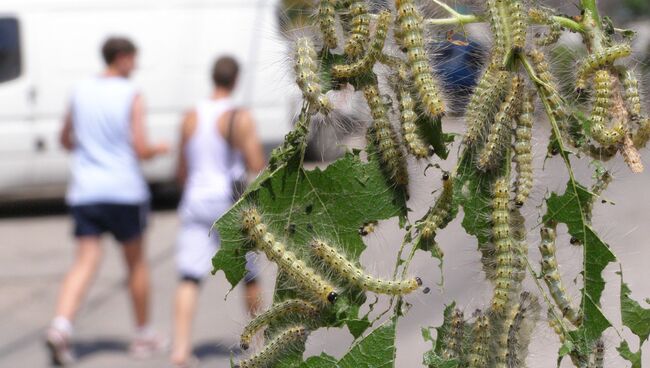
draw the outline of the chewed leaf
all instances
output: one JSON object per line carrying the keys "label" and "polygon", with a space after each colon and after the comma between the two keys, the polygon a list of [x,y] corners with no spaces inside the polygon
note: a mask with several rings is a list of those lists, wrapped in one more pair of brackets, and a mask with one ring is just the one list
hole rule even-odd
{"label": "chewed leaf", "polygon": [[628,343],[624,340],[618,348],[617,346],[617,351],[619,352],[620,356],[632,363],[631,368],[641,368],[642,358],[642,349],[635,353],[630,350]]}
{"label": "chewed leaf", "polygon": [[456,306],[455,301],[449,305],[446,306],[443,313],[444,317],[442,325],[436,327],[436,339],[432,338],[430,328],[422,328],[422,335],[425,341],[431,341],[433,346],[431,350],[425,352],[423,359],[423,364],[429,367],[436,368],[455,368],[459,366],[460,362],[456,359],[447,360],[442,358],[443,341],[447,335],[451,325],[452,313]]}
{"label": "chewed leaf", "polygon": [[604,330],[611,326],[610,322],[606,319],[599,307],[602,293],[605,283],[601,273],[609,263],[617,260],[608,245],[601,240],[586,220],[586,215],[589,210],[593,195],[582,185],[570,179],[564,194],[552,193],[546,202],[547,206],[547,212],[544,216],[544,222],[553,221],[563,223],[567,225],[570,235],[581,241],[583,245],[583,260],[584,264],[583,275],[584,284],[582,290],[582,299],[581,304],[584,316],[584,324],[576,331],[571,333],[581,343],[583,348],[592,344],[598,339]]}
{"label": "chewed leaf", "polygon": [[309,358],[303,363],[300,366],[300,368],[339,368],[338,363],[336,359],[322,352],[320,356],[313,356]]}
{"label": "chewed leaf", "polygon": [[628,285],[623,282],[623,276],[621,271],[621,278],[620,297],[622,322],[624,326],[628,327],[635,335],[639,337],[639,343],[640,347],[638,352],[634,353],[630,349],[627,341],[623,341],[617,349],[622,357],[626,359],[632,363],[632,368],[641,368],[641,362],[642,346],[647,340],[650,334],[650,309],[642,307],[639,303],[630,297],[631,291]]}
{"label": "chewed leaf", "polygon": [[338,366],[341,368],[385,368],[394,367],[395,353],[395,344],[396,330],[394,321],[390,321],[377,328],[353,346],[347,354],[339,361]]}

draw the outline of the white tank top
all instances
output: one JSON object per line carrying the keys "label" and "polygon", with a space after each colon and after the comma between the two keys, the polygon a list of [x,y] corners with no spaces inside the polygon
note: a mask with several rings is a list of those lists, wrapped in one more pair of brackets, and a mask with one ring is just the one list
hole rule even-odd
{"label": "white tank top", "polygon": [[137,92],[133,84],[127,79],[119,77],[109,77],[99,76],[80,83],[73,92],[71,106],[73,130],[75,145],[71,167],[71,179],[66,198],[69,205],[99,203],[136,204],[149,200],[149,191],[141,171],[137,157],[132,145],[131,124],[131,114],[133,102]]}
{"label": "white tank top", "polygon": [[232,197],[232,179],[241,175],[244,171],[241,155],[237,151],[232,151],[227,141],[218,131],[217,124],[223,113],[230,111],[235,107],[230,99],[209,100],[200,101],[196,107],[197,124],[194,132],[187,142],[185,148],[185,154],[188,172],[181,204],[181,213],[191,211],[195,204],[203,202],[230,202]]}

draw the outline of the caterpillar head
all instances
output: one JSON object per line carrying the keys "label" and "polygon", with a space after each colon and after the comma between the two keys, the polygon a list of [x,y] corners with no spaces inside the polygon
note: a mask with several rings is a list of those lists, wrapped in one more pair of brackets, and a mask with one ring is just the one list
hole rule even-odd
{"label": "caterpillar head", "polygon": [[327,299],[331,304],[335,303],[338,297],[338,293],[333,291],[327,295]]}

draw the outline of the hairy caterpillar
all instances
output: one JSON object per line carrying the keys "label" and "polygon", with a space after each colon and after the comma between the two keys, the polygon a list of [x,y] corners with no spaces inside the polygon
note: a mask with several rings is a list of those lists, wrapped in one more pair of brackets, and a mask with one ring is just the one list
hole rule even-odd
{"label": "hairy caterpillar", "polygon": [[540,229],[541,241],[539,248],[542,258],[541,264],[542,266],[541,273],[546,284],[553,299],[565,318],[577,327],[581,322],[581,316],[579,311],[571,303],[566,293],[566,289],[564,288],[558,268],[556,256],[556,248],[555,244],[556,236],[554,227],[550,226],[544,226]]}
{"label": "hairy caterpillar", "polygon": [[318,110],[325,113],[330,110],[330,103],[326,96],[321,93],[321,82],[318,76],[318,63],[316,59],[317,55],[315,51],[312,43],[309,38],[301,38],[296,41],[295,64],[296,81],[301,90],[304,97],[308,102]]}
{"label": "hairy caterpillar", "polygon": [[588,55],[582,62],[578,69],[576,80],[576,89],[579,93],[586,88],[587,78],[597,70],[610,65],[618,59],[626,57],[630,55],[632,50],[630,44],[619,44],[605,49],[600,52]]}
{"label": "hairy caterpillar", "polygon": [[328,49],[336,49],[338,42],[336,32],[336,0],[319,0],[318,21],[324,44]]}
{"label": "hairy caterpillar", "polygon": [[606,127],[608,121],[610,116],[610,111],[612,104],[612,82],[611,75],[608,70],[601,69],[596,72],[594,80],[595,96],[595,100],[592,107],[591,120],[591,135],[597,142],[604,146],[611,146],[619,142],[624,137],[624,129],[621,123],[617,123],[614,127],[610,129]]}
{"label": "hairy caterpillar", "polygon": [[589,363],[589,368],[604,368],[604,357],[605,349],[604,342],[599,338],[596,342],[592,352],[592,358]]}
{"label": "hairy caterpillar", "polygon": [[490,64],[483,74],[474,91],[467,106],[466,111],[465,119],[467,123],[467,130],[462,143],[468,146],[472,146],[482,135],[489,120],[492,107],[500,99],[508,84],[508,73],[504,71],[499,71],[494,64]]}
{"label": "hairy caterpillar", "polygon": [[453,314],[452,312],[449,328],[443,339],[443,346],[442,355],[443,359],[448,360],[461,357],[462,353],[463,341],[465,326],[464,316],[462,311],[458,309],[454,309]]}
{"label": "hairy caterpillar", "polygon": [[[543,52],[537,49],[532,49],[528,54],[531,59],[536,74],[539,80],[544,83],[543,89],[554,116],[559,123],[561,123],[567,116],[562,99],[559,93],[559,89],[556,81],[550,71],[550,68],[546,60]],[[560,124],[560,127],[565,127],[565,124]]]}
{"label": "hairy caterpillar", "polygon": [[620,79],[622,83],[624,90],[624,96],[625,102],[627,106],[628,111],[632,118],[635,119],[639,117],[641,113],[641,104],[639,94],[639,90],[638,81],[633,72],[626,69],[620,73]]}
{"label": "hairy caterpillar", "polygon": [[405,158],[400,146],[395,132],[387,116],[387,109],[380,96],[378,88],[376,84],[368,84],[363,89],[366,100],[370,108],[371,114],[373,119],[373,123],[368,133],[373,139],[377,149],[381,163],[388,176],[400,186],[408,186],[408,173]]}
{"label": "hairy caterpillar", "polygon": [[513,262],[513,273],[512,278],[519,284],[524,280],[526,273],[527,260],[528,252],[527,231],[525,224],[525,219],[518,208],[510,210],[510,222],[514,249]]}
{"label": "hairy caterpillar", "polygon": [[249,358],[241,361],[234,366],[237,368],[262,368],[273,367],[275,363],[281,354],[297,344],[304,343],[308,333],[303,326],[289,328],[281,332],[268,343],[260,352]]}
{"label": "hairy caterpillar", "polygon": [[351,64],[343,65],[335,65],[332,69],[332,74],[338,78],[350,78],[370,71],[377,60],[381,55],[383,49],[391,19],[391,13],[387,11],[383,11],[379,15],[375,32],[374,38],[364,56]]}
{"label": "hairy caterpillar", "polygon": [[522,367],[525,362],[528,347],[534,326],[538,317],[539,304],[536,298],[527,292],[521,293],[518,307],[514,311],[515,313],[508,330],[507,352],[507,367]]}
{"label": "hairy caterpillar", "polygon": [[370,17],[368,5],[364,0],[355,0],[350,2],[348,9],[352,18],[351,23],[350,35],[344,47],[344,51],[347,56],[351,58],[355,58],[362,54],[364,51],[370,35]]}
{"label": "hairy caterpillar", "polygon": [[493,59],[495,60],[504,55],[510,46],[509,33],[507,30],[507,25],[504,20],[499,7],[503,5],[503,0],[488,0],[485,2],[486,6],[491,30],[494,38],[493,53]]}
{"label": "hairy caterpillar", "polygon": [[552,18],[552,13],[545,9],[537,8],[531,8],[528,12],[528,17],[532,22],[537,23],[544,24],[548,26],[548,30],[546,34],[542,35],[536,35],[537,39],[536,44],[539,46],[549,46],[556,43],[559,39],[562,34],[562,27],[560,23],[556,21]]}
{"label": "hairy caterpillar", "polygon": [[305,262],[298,259],[294,253],[288,250],[282,243],[275,241],[274,235],[268,231],[266,226],[262,221],[259,211],[255,207],[251,207],[242,211],[242,227],[245,233],[254,244],[256,248],[264,252],[268,259],[276,263],[280,269],[286,272],[290,278],[320,301],[324,303],[333,303],[337,300],[338,295],[333,286],[310,268],[306,266]]}
{"label": "hairy caterpillar", "polygon": [[515,132],[514,157],[513,159],[516,164],[516,170],[517,176],[515,184],[516,191],[515,200],[515,205],[519,207],[523,206],[529,195],[532,188],[533,181],[532,152],[532,147],[531,143],[534,107],[531,100],[531,96],[527,95],[524,99],[522,108],[522,112],[517,119],[517,124]]}
{"label": "hairy caterpillar", "polygon": [[417,277],[410,279],[400,281],[384,280],[367,275],[364,270],[356,266],[334,248],[326,242],[322,240],[314,239],[310,244],[315,254],[332,268],[338,274],[344,277],[347,281],[363,290],[369,291],[380,294],[397,295],[402,295],[410,293],[422,285],[421,279]]}
{"label": "hairy caterpillar", "polygon": [[249,348],[252,337],[263,327],[283,317],[292,315],[309,316],[314,317],[318,312],[318,308],[312,303],[299,299],[291,299],[273,305],[270,309],[257,316],[246,325],[240,337],[240,345],[243,350],[247,350]]}
{"label": "hairy caterpillar", "polygon": [[406,50],[408,65],[412,73],[414,83],[423,106],[423,110],[432,117],[436,118],[443,114],[445,109],[431,68],[429,64],[429,59],[424,44],[423,34],[422,17],[414,4],[412,0],[396,0],[397,15],[397,20],[399,31],[403,45]]}
{"label": "hairy caterpillar", "polygon": [[469,346],[470,346],[470,352],[467,360],[468,368],[483,368],[487,366],[488,356],[489,350],[490,326],[488,317],[478,309],[475,314],[476,318],[472,328],[472,333]]}
{"label": "hairy caterpillar", "polygon": [[509,196],[508,181],[504,178],[499,178],[494,182],[492,210],[492,242],[494,243],[496,260],[495,281],[494,292],[491,304],[494,312],[498,315],[502,315],[511,299],[511,295],[516,287],[515,281],[513,277],[515,262],[512,238],[510,230],[509,201]]}
{"label": "hairy caterpillar", "polygon": [[526,39],[527,24],[524,18],[524,14],[523,7],[521,1],[517,0],[510,0],[507,2],[510,19],[512,26],[512,38],[513,48],[515,52],[519,52],[524,49],[525,45]]}
{"label": "hairy caterpillar", "polygon": [[549,325],[559,338],[561,343],[564,343],[566,338],[565,337],[562,327],[559,322],[556,318],[553,311],[553,307],[552,307],[547,310],[547,320]]}
{"label": "hairy caterpillar", "polygon": [[486,141],[478,156],[476,164],[478,169],[484,171],[492,169],[498,165],[506,146],[510,141],[511,131],[509,122],[515,119],[515,117],[519,110],[519,106],[521,99],[521,95],[523,92],[523,79],[519,76],[514,76],[511,80],[508,90],[507,96],[500,106],[499,110],[495,116],[494,121],[491,127]]}
{"label": "hairy caterpillar", "polygon": [[639,122],[639,126],[635,133],[633,134],[632,138],[635,148],[640,149],[644,148],[647,144],[650,139],[650,118],[644,118]]}
{"label": "hairy caterpillar", "polygon": [[442,175],[443,185],[442,192],[434,204],[429,210],[425,218],[418,226],[422,237],[426,240],[432,239],[437,231],[445,226],[449,220],[449,214],[453,199],[453,178],[446,172]]}
{"label": "hairy caterpillar", "polygon": [[405,144],[408,153],[419,159],[429,157],[429,150],[427,145],[418,132],[418,127],[416,122],[417,116],[414,110],[415,108],[415,103],[410,92],[406,86],[399,86],[397,95],[400,109],[400,119],[402,130],[402,134]]}

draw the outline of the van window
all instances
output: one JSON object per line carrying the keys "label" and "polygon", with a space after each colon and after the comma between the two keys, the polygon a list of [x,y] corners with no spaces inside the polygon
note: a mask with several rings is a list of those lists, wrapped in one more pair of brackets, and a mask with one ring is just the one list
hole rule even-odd
{"label": "van window", "polygon": [[0,83],[14,79],[20,76],[21,72],[21,63],[20,42],[18,21],[16,18],[4,17],[0,17]]}

